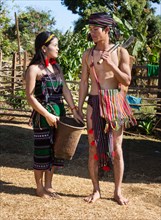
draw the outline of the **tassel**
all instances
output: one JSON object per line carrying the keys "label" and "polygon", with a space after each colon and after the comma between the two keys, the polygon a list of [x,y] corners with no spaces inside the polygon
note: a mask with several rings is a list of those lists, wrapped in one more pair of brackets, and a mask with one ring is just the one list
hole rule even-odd
{"label": "tassel", "polygon": [[92,146],[96,146],[96,144],[94,140],[89,144]]}
{"label": "tassel", "polygon": [[45,66],[48,67],[49,63],[49,62],[48,58],[45,58]]}
{"label": "tassel", "polygon": [[52,58],[50,60],[50,64],[52,65],[56,64],[56,60]]}
{"label": "tassel", "polygon": [[89,129],[88,132],[88,134],[93,134],[94,133],[93,129]]}
{"label": "tassel", "polygon": [[96,154],[95,153],[94,158],[97,162],[98,160],[98,155]]}
{"label": "tassel", "polygon": [[108,166],[104,166],[101,168],[105,171],[110,171],[110,167]]}

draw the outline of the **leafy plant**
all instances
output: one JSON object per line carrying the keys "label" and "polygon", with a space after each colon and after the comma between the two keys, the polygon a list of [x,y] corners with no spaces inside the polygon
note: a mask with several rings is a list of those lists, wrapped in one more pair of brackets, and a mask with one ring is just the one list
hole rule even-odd
{"label": "leafy plant", "polygon": [[20,91],[16,91],[14,97],[9,97],[8,99],[8,103],[14,107],[14,109],[25,109],[28,104],[27,105],[27,100],[24,98],[26,97],[25,92],[24,90],[18,90]]}
{"label": "leafy plant", "polygon": [[75,33],[68,31],[63,35],[58,36],[59,38],[59,45],[60,51],[59,60],[58,58],[59,63],[62,68],[65,75],[65,78],[69,80],[78,80],[80,75],[81,69],[81,61],[83,53],[87,48],[91,47],[92,43],[87,40],[88,31],[87,27],[84,27],[81,32]]}
{"label": "leafy plant", "polygon": [[150,117],[145,118],[143,121],[139,121],[138,123],[138,127],[141,128],[141,132],[142,131],[147,135],[151,135],[153,131],[154,123],[154,119]]}

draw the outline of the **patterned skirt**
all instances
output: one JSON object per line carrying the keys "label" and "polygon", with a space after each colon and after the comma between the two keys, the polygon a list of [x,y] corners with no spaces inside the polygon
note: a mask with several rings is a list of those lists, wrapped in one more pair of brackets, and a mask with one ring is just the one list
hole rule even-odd
{"label": "patterned skirt", "polygon": [[[33,168],[37,170],[51,170],[52,166],[58,166],[62,167],[64,164],[64,159],[60,158],[55,158],[54,156],[54,152],[53,147],[55,139],[55,128],[49,126],[46,120],[43,116],[36,112],[34,112],[32,122],[33,122],[34,138],[34,163]],[[64,103],[58,104],[53,103],[55,104],[50,103],[50,105],[48,105],[54,109],[54,114],[58,115],[56,116],[61,116],[65,115]],[[48,111],[52,113],[52,109],[48,107]]]}
{"label": "patterned skirt", "polygon": [[[106,169],[108,166],[110,169],[113,162],[113,158],[115,154],[114,150],[113,141],[113,132],[119,129],[124,126],[125,128],[127,124],[131,124],[134,126],[136,122],[135,118],[134,118],[130,109],[124,101],[123,103],[123,98],[119,102],[117,99],[117,102],[112,100],[111,102],[109,101],[108,107],[106,110],[106,112],[108,119],[104,117],[102,117],[100,107],[100,102],[99,95],[89,95],[88,103],[92,108],[92,127],[94,134],[94,143],[96,144],[97,150],[97,158],[99,163],[99,167]],[[118,106],[118,105],[122,108],[120,112]],[[106,96],[109,97],[111,96]]]}
{"label": "patterned skirt", "polygon": [[99,96],[97,95],[89,95],[88,103],[92,108],[92,113],[91,117],[92,121],[92,128],[94,132],[94,141],[96,145],[97,149],[97,154],[99,166],[99,168],[107,167],[107,166],[111,168],[112,166],[112,162],[111,157],[109,153],[109,134],[104,132],[106,125],[106,120],[100,116],[99,100]]}

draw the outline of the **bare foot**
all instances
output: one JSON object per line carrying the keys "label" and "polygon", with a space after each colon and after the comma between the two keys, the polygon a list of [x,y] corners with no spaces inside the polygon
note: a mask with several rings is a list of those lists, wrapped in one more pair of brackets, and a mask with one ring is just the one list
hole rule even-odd
{"label": "bare foot", "polygon": [[127,205],[129,201],[127,201],[129,200],[120,195],[119,197],[119,195],[115,195],[114,198],[115,201],[120,205]]}
{"label": "bare foot", "polygon": [[93,203],[97,200],[100,199],[101,195],[100,197],[100,193],[101,192],[97,191],[95,192],[84,199],[84,201],[85,201],[89,203]]}
{"label": "bare foot", "polygon": [[62,198],[59,194],[54,191],[53,188],[45,188],[46,194],[47,192],[49,196],[56,199],[58,198],[58,199]]}
{"label": "bare foot", "polygon": [[40,190],[37,190],[36,188],[36,195],[42,198],[46,198],[44,199],[48,198],[52,198],[51,197],[44,189]]}

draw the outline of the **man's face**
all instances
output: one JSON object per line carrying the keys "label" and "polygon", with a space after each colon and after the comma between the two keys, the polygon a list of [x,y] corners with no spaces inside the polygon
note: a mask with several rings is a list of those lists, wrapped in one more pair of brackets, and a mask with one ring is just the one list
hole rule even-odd
{"label": "man's face", "polygon": [[105,30],[101,27],[96,26],[92,25],[90,25],[89,28],[90,33],[93,41],[95,42],[93,43],[96,43],[100,41],[104,40],[104,39],[106,35],[106,34]]}

